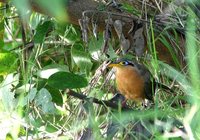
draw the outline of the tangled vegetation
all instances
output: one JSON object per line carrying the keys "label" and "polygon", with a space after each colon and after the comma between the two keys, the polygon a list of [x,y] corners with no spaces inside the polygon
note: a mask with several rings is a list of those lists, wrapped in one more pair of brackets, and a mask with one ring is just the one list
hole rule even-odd
{"label": "tangled vegetation", "polygon": [[[199,122],[200,114],[200,62],[199,56],[200,48],[199,27],[200,19],[199,2],[162,0],[143,1],[115,0],[101,0],[97,1],[91,0],[45,0],[41,1],[25,0],[0,0],[0,139],[79,139],[83,140],[102,139],[120,139],[124,140],[139,139],[200,139],[200,126]],[[112,100],[117,92],[113,71],[107,68],[108,63],[115,60],[122,57],[144,64],[149,69],[156,81],[163,83],[173,90],[169,92],[157,88],[154,98],[155,103],[146,106],[137,104],[129,99],[124,107],[119,101],[124,99],[121,95],[117,94],[117,100]]]}

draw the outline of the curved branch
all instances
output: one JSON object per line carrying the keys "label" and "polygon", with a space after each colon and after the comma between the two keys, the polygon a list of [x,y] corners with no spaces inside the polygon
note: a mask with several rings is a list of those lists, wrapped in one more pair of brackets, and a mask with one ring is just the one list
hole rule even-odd
{"label": "curved branch", "polygon": [[[84,101],[92,99],[91,100],[92,102],[97,104],[113,108],[114,109],[119,109],[119,105],[115,103],[112,103],[114,102],[107,100],[109,101],[105,100],[100,100],[96,98],[92,97],[87,97],[87,96],[76,92],[72,90],[70,90],[66,93],[71,96],[72,96],[81,100],[86,100]],[[125,110],[131,110],[131,108],[127,106],[122,106],[122,109]]]}

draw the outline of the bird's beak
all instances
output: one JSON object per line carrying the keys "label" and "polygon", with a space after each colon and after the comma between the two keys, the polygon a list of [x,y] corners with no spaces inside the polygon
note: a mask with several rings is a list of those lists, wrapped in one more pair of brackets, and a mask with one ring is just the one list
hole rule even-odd
{"label": "bird's beak", "polygon": [[109,68],[116,67],[120,67],[120,64],[118,64],[112,63],[108,65]]}

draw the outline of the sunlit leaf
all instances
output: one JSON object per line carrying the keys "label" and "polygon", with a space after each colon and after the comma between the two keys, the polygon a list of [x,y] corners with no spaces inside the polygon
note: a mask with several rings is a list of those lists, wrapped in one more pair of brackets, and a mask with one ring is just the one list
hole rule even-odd
{"label": "sunlit leaf", "polygon": [[35,102],[36,106],[42,107],[40,108],[46,113],[55,113],[55,109],[56,111],[54,104],[53,104],[51,95],[47,89],[43,88],[38,92],[38,93],[35,98]]}
{"label": "sunlit leaf", "polygon": [[52,87],[59,89],[63,89],[62,90],[69,88],[70,89],[79,88],[86,87],[88,83],[86,79],[83,77],[82,76],[67,72],[58,72],[50,76],[48,80],[48,84]]}
{"label": "sunlit leaf", "polygon": [[44,88],[42,88],[37,95],[35,101],[37,106],[41,105],[45,103],[47,103],[52,100],[52,98],[49,92],[49,91]]}
{"label": "sunlit leaf", "polygon": [[104,36],[100,35],[98,36],[98,40],[95,38],[94,37],[90,39],[88,44],[89,52],[93,59],[98,60],[101,58],[101,50],[103,43],[103,37]]}
{"label": "sunlit leaf", "polygon": [[84,71],[88,72],[90,71],[92,67],[92,63],[88,53],[86,52],[85,51],[82,45],[80,44],[77,44],[73,45],[71,52],[73,59],[82,72],[86,72]]}
{"label": "sunlit leaf", "polygon": [[13,111],[13,110],[16,106],[16,101],[14,95],[16,94],[13,92],[11,92],[12,84],[14,84],[14,82],[12,82],[16,79],[15,78],[13,74],[9,74],[0,85],[0,97],[3,104],[5,110],[9,111]]}
{"label": "sunlit leaf", "polygon": [[45,67],[37,72],[37,75],[42,78],[47,79],[53,74],[60,71],[66,71],[66,73],[69,69],[66,65],[52,64],[53,65],[49,65]]}
{"label": "sunlit leaf", "polygon": [[13,140],[13,138],[11,134],[9,133],[7,133],[6,136],[6,140]]}
{"label": "sunlit leaf", "polygon": [[[36,95],[37,91],[37,89],[36,88],[32,88],[28,94],[28,95],[23,98],[22,99],[22,100],[19,105],[23,107],[29,103],[27,102],[32,102]],[[21,93],[22,93],[22,92],[21,91]]]}
{"label": "sunlit leaf", "polygon": [[35,98],[37,91],[37,89],[36,88],[32,88],[29,93],[28,96],[28,98],[30,102],[33,101],[34,97]]}
{"label": "sunlit leaf", "polygon": [[38,13],[32,13],[30,17],[29,26],[30,24],[31,29],[35,30],[42,20],[47,20],[48,17],[42,15]]}
{"label": "sunlit leaf", "polygon": [[118,57],[115,52],[115,51],[112,46],[113,45],[109,45],[109,48],[107,54],[108,54],[110,59],[116,59]]}
{"label": "sunlit leaf", "polygon": [[[22,99],[22,100],[19,105],[23,107],[29,103],[27,102],[32,102],[36,95],[37,91],[37,89],[36,88],[32,88],[28,94],[28,95],[23,98]],[[21,91],[21,93],[22,93],[22,92]]]}
{"label": "sunlit leaf", "polygon": [[16,55],[12,53],[0,53],[0,75],[2,75],[14,72],[15,71],[17,67],[17,62],[16,64],[17,60]]}

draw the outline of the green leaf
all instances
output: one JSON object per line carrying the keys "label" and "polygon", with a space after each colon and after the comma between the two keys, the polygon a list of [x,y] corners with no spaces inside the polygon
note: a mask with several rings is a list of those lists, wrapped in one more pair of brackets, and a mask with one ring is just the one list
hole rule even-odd
{"label": "green leaf", "polygon": [[87,80],[83,77],[82,76],[67,72],[58,72],[54,74],[49,77],[48,81],[48,85],[57,89],[59,89],[63,90],[69,88],[69,89],[80,88],[86,87],[88,84]]}
{"label": "green leaf", "polygon": [[94,37],[90,38],[88,45],[90,55],[91,55],[93,59],[98,60],[100,59],[102,54],[101,55],[101,50],[104,42],[103,39],[103,35],[99,35],[98,40]]}
{"label": "green leaf", "polygon": [[27,96],[30,102],[32,102],[36,95],[37,91],[37,89],[36,88],[32,88]]}
{"label": "green leaf", "polygon": [[9,133],[7,133],[6,136],[6,140],[13,140],[13,138],[11,134]]}
{"label": "green leaf", "polygon": [[9,89],[7,89],[3,91],[2,94],[2,101],[4,106],[7,111],[12,111],[15,107],[16,103],[15,105],[14,93],[12,91],[11,93]]}
{"label": "green leaf", "polygon": [[79,68],[80,68],[81,72],[87,72],[87,73],[91,70],[92,66],[92,62],[91,62],[89,54],[86,52],[85,51],[82,45],[80,44],[74,44],[71,51],[72,57],[75,62]]}
{"label": "green leaf", "polygon": [[72,44],[76,42],[80,41],[81,35],[81,31],[80,33],[79,27],[69,24],[61,24],[56,22],[55,25],[56,32],[60,35],[60,37],[66,41],[68,43]]}
{"label": "green leaf", "polygon": [[109,55],[109,59],[116,59],[118,57],[115,52],[111,44],[109,44],[109,48],[107,54]]}
{"label": "green leaf", "polygon": [[58,105],[62,106],[63,104],[63,100],[62,95],[58,89],[53,88],[49,86],[44,87],[49,91],[52,97],[52,102],[56,103]]}
{"label": "green leaf", "polygon": [[12,53],[0,53],[0,75],[3,75],[14,72],[15,71],[17,67],[17,62],[16,64],[17,60],[16,55]]}
{"label": "green leaf", "polygon": [[52,99],[52,98],[48,90],[44,88],[42,88],[39,92],[36,97],[35,102],[37,106],[50,102]]}
{"label": "green leaf", "polygon": [[36,29],[36,32],[34,36],[34,42],[37,43],[42,43],[44,40],[46,35],[50,28],[53,28],[53,24],[54,26],[53,22],[49,21],[47,21],[43,23],[38,25]]}
{"label": "green leaf", "polygon": [[[28,94],[28,95],[23,98],[19,105],[23,107],[29,103],[27,102],[32,102],[36,95],[37,91],[37,89],[36,88],[32,88]],[[22,92],[21,91],[21,93],[22,93]]]}
{"label": "green leaf", "polygon": [[69,69],[66,65],[52,64],[50,65],[49,65],[45,67],[37,72],[37,75],[42,78],[47,79],[53,74],[60,71],[66,71],[66,73]]}
{"label": "green leaf", "polygon": [[3,104],[3,106],[5,110],[11,112],[15,109],[16,105],[16,101],[14,95],[15,95],[14,92],[11,92],[12,84],[16,84],[12,81],[16,80],[13,74],[9,74],[9,76],[8,74],[2,83],[1,82],[0,89],[0,94],[1,100]]}
{"label": "green leaf", "polygon": [[49,113],[53,114],[56,113],[56,109],[53,102],[50,102],[46,103],[42,105],[42,109],[45,113]]}
{"label": "green leaf", "polygon": [[47,89],[43,88],[38,92],[38,94],[36,95],[35,102],[36,106],[41,107],[42,110],[46,113],[55,113],[56,109],[52,101],[52,99],[51,95]]}
{"label": "green leaf", "polygon": [[46,131],[50,133],[54,133],[54,132],[58,131],[58,128],[54,127],[53,125],[48,123],[45,128]]}
{"label": "green leaf", "polygon": [[28,22],[30,27],[32,28],[30,29],[36,30],[37,26],[42,22],[40,21],[44,21],[48,19],[49,18],[41,14],[37,13],[32,13],[30,16],[30,18],[29,22]]}
{"label": "green leaf", "polygon": [[[97,41],[96,37],[95,39],[94,37],[90,38],[88,45],[88,48],[90,49],[88,49],[91,56],[94,60],[102,60],[106,59],[105,55],[102,55],[101,50],[104,43],[104,39],[102,34],[100,34]],[[110,59],[117,58],[117,56],[113,48],[111,43],[109,43],[109,48],[107,54],[111,57],[109,57]]]}
{"label": "green leaf", "polygon": [[32,116],[34,115],[30,113],[29,117],[29,121],[32,126],[36,129],[37,129],[44,125],[44,123],[42,119],[41,118],[37,118],[34,116]]}

